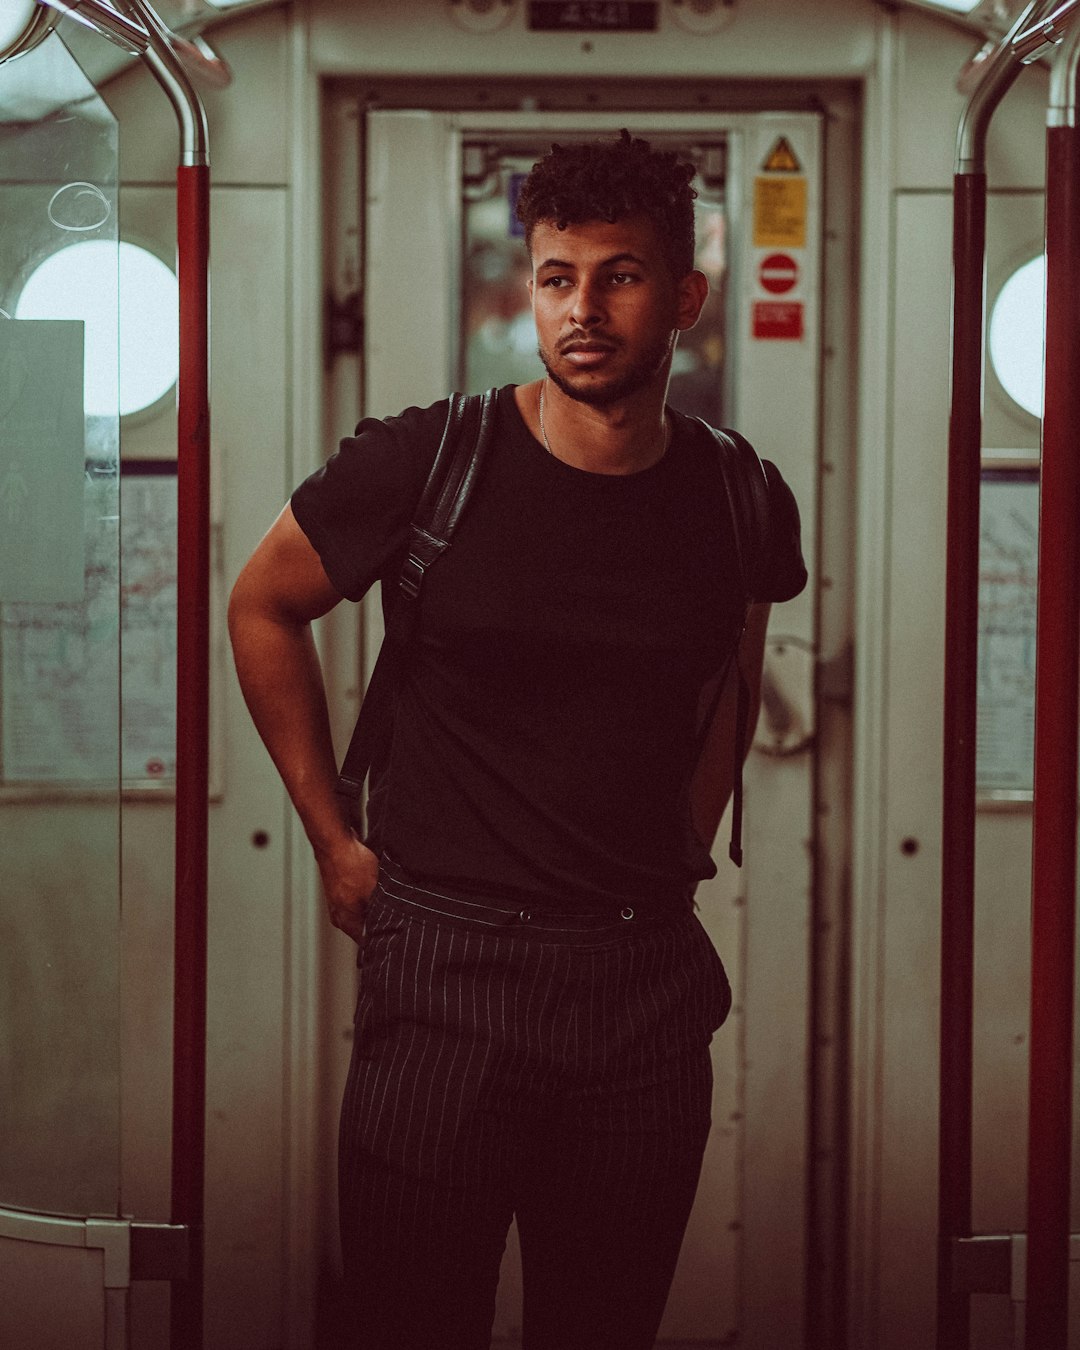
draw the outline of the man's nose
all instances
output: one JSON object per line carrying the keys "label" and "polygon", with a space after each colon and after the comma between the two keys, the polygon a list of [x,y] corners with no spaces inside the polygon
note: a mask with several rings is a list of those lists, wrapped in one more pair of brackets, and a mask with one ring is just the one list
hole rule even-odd
{"label": "man's nose", "polygon": [[604,313],[599,284],[583,280],[578,285],[574,298],[574,302],[569,316],[573,324],[581,329],[594,326],[602,321]]}

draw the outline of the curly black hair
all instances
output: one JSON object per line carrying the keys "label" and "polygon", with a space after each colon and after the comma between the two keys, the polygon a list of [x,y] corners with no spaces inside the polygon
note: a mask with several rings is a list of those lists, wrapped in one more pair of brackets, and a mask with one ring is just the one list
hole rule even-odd
{"label": "curly black hair", "polygon": [[679,159],[676,153],[653,150],[647,141],[633,138],[625,128],[615,142],[603,141],[565,145],[553,144],[550,152],[533,166],[520,189],[515,211],[524,228],[527,247],[538,222],[554,222],[559,229],[593,220],[616,221],[637,213],[653,219],[674,277],[681,278],[693,269],[695,248],[693,202],[697,194],[689,184],[696,171],[693,165]]}

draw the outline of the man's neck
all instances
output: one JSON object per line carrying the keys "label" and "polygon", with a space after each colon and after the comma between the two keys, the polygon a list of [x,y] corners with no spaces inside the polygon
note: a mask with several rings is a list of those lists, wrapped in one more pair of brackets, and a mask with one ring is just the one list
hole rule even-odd
{"label": "man's neck", "polygon": [[514,394],[520,413],[533,435],[556,457],[575,468],[599,474],[622,475],[636,473],[658,462],[667,449],[668,432],[664,409],[665,381],[651,384],[615,404],[596,406],[571,398],[549,379],[517,387]]}

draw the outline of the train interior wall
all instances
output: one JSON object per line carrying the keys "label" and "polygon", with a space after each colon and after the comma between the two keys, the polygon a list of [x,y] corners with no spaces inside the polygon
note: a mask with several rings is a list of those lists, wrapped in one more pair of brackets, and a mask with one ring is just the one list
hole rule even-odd
{"label": "train interior wall", "polygon": [[[693,38],[669,25],[653,39],[465,32],[439,3],[311,0],[242,16],[214,30],[235,75],[232,88],[208,93],[213,161],[212,360],[215,556],[215,795],[211,808],[211,880],[206,1333],[209,1350],[310,1347],[320,1285],[334,1274],[332,1130],[348,1046],[352,966],[347,941],[324,924],[302,835],[248,720],[223,652],[222,601],[236,573],[296,481],[319,463],[362,406],[358,363],[322,370],[321,302],[339,248],[331,220],[348,216],[349,175],[329,172],[344,135],[328,112],[331,81],[456,81],[464,104],[490,83],[556,75],[569,86],[616,79],[715,81],[720,106],[760,106],[815,92],[848,131],[826,130],[826,221],[816,538],[818,674],[814,905],[808,912],[798,988],[818,993],[839,1028],[841,1050],[818,1045],[790,1068],[800,1096],[813,1063],[840,1091],[840,1126],[815,1174],[845,1188],[847,1219],[820,1234],[831,1250],[802,1253],[792,1273],[801,1305],[808,1281],[838,1269],[848,1344],[868,1350],[908,1350],[933,1343],[936,1209],[941,705],[952,161],[961,100],[954,82],[977,42],[947,22],[863,0],[743,2],[716,39]],[[1024,1221],[1030,813],[1024,806],[979,811],[974,1211],[980,1231],[1020,1231]],[[121,1200],[123,1211],[149,1220],[168,1218],[172,806],[163,799],[123,804]],[[1041,248],[1046,70],[1027,70],[995,120],[989,146],[989,285]],[[121,133],[121,232],[169,256],[173,241],[175,121],[159,90],[136,68],[103,86]],[[355,621],[338,615],[320,633],[341,733],[354,715],[359,677]],[[17,813],[18,849],[5,849],[5,882],[46,903],[36,862],[57,819],[23,804]],[[1030,455],[1039,429],[987,375],[985,446]],[[131,1347],[166,1345],[167,1290],[150,1283],[131,1289]],[[124,457],[173,457],[176,421],[169,413],[123,428]],[[1006,1297],[976,1298],[973,1347],[996,1350],[1012,1345],[1012,1309]],[[72,804],[64,830],[72,842],[95,833],[95,806]],[[811,928],[826,924],[833,967],[811,978]],[[749,1323],[733,1344],[775,1346]],[[793,1120],[790,1147],[802,1157],[807,1121]]]}

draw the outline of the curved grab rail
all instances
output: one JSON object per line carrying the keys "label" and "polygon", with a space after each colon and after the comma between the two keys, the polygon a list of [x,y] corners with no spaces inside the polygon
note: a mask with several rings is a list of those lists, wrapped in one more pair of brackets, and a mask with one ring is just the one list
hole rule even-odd
{"label": "curved grab rail", "polygon": [[968,1293],[953,1288],[952,1255],[955,1240],[972,1236],[972,1075],[979,539],[982,418],[986,180],[985,151],[990,119],[1024,65],[1013,41],[1047,14],[1055,0],[1030,0],[983,66],[979,82],[969,97],[958,127],[954,184],[952,341],[948,465],[943,771],[940,1015],[937,1350],[968,1350],[971,1308]]}
{"label": "curved grab rail", "polygon": [[1035,21],[1031,27],[1017,34],[1012,40],[1013,49],[1024,64],[1030,64],[1047,54],[1066,38],[1068,21],[1080,4],[1080,0],[1065,0],[1052,13]]}
{"label": "curved grab rail", "polygon": [[147,45],[141,56],[173,106],[178,122],[181,141],[181,165],[208,165],[208,133],[205,109],[180,58],[172,45],[170,31],[147,0],[119,0],[119,8],[147,34]]}
{"label": "curved grab rail", "polygon": [[1076,123],[1077,83],[1080,66],[1080,25],[1073,26],[1053,68],[1047,121],[1045,394],[1041,454],[1036,661],[1035,765],[1032,851],[1031,1006],[1028,1123],[1028,1241],[1025,1343],[1029,1350],[1067,1350],[1068,1312],[1075,924],[1080,643],[1080,544],[1075,527],[1080,515],[1080,457],[1076,455],[1075,429],[1080,421],[1080,382],[1075,364],[1080,332],[1080,140]]}
{"label": "curved grab rail", "polygon": [[1016,49],[1015,42],[1027,32],[1029,24],[1038,25],[1055,0],[1029,0],[983,65],[978,82],[968,98],[958,126],[955,172],[959,175],[985,172],[985,143],[991,118],[1025,62],[1024,56]]}
{"label": "curved grab rail", "polygon": [[127,15],[100,0],[39,0],[40,4],[55,11],[62,16],[69,17],[90,28],[117,45],[131,52],[140,53],[145,52],[148,42],[148,37],[142,25],[131,20]]}
{"label": "curved grab rail", "polygon": [[177,171],[177,245],[180,351],[178,384],[177,743],[175,867],[172,1173],[172,1223],[188,1229],[190,1260],[186,1279],[173,1283],[171,1302],[172,1344],[179,1350],[199,1350],[203,1343],[206,1013],[208,876],[210,518],[209,295],[210,178],[207,121],[204,106],[170,40],[172,36],[147,0],[121,0],[125,12],[145,29],[149,42],[142,57],[174,106],[180,133],[180,161]]}

